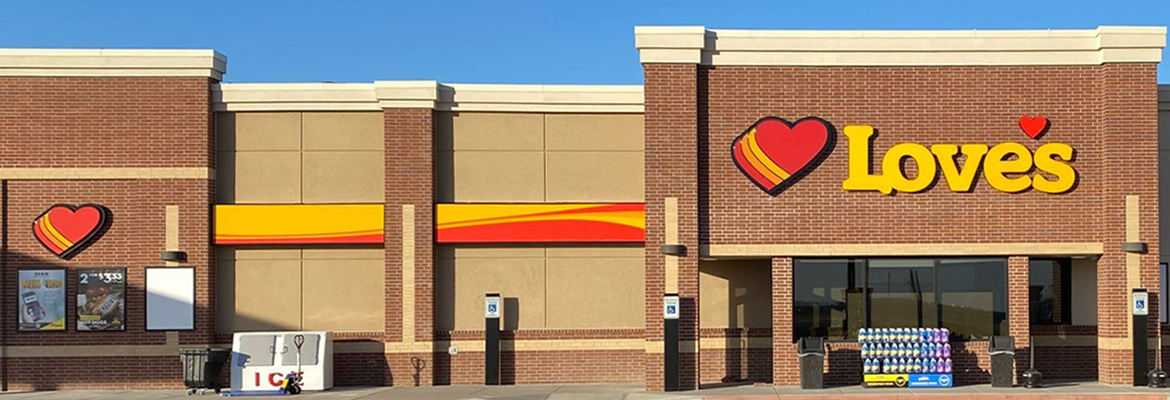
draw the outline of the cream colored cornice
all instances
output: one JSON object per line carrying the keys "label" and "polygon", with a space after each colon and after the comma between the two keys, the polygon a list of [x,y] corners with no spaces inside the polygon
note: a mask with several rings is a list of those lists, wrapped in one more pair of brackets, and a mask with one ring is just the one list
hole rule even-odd
{"label": "cream colored cornice", "polygon": [[447,111],[582,113],[643,113],[643,91],[641,85],[509,85],[487,84],[443,84],[433,81],[378,81],[372,84],[291,83],[247,84],[220,84],[212,87],[213,109],[217,111],[302,111],[325,110],[379,110],[383,108],[425,108]]}
{"label": "cream colored cornice", "polygon": [[374,81],[376,99],[381,108],[435,108],[439,95],[439,84],[435,81]]}
{"label": "cream colored cornice", "polygon": [[213,111],[317,111],[340,110],[369,110],[376,111],[382,109],[375,95],[375,85],[370,83],[238,83],[229,84],[225,83],[212,86]]}
{"label": "cream colored cornice", "polygon": [[227,57],[213,50],[133,49],[0,49],[0,76],[57,76],[80,77],[204,77],[220,80],[226,71]]}
{"label": "cream colored cornice", "polygon": [[1137,62],[1158,63],[1161,59],[1161,49],[1166,45],[1166,27],[1125,27],[1103,26],[1092,30],[914,31],[864,31],[709,30],[702,27],[635,27],[635,36],[642,63],[676,63],[721,66],[916,66],[1035,65],[1098,65],[1104,63]]}
{"label": "cream colored cornice", "polygon": [[642,113],[644,109],[643,104],[643,88],[639,85],[538,85],[464,84],[441,85],[438,109],[453,111],[500,111],[523,112],[568,112]]}

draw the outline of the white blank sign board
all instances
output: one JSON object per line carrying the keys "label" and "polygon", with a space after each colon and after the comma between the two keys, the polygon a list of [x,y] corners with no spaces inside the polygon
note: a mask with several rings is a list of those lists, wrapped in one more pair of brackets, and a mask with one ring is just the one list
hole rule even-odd
{"label": "white blank sign board", "polygon": [[146,268],[146,330],[194,330],[195,277],[193,268]]}

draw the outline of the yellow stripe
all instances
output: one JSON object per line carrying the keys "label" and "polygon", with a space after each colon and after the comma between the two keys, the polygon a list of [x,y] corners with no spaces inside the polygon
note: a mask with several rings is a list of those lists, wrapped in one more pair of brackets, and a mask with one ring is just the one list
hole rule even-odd
{"label": "yellow stripe", "polygon": [[749,134],[749,139],[747,142],[752,153],[756,155],[758,160],[769,170],[775,174],[781,179],[788,179],[791,175],[773,162],[762,150],[759,146],[756,137],[756,130],[753,129]]}
{"label": "yellow stripe", "polygon": [[39,219],[37,223],[34,224],[34,228],[40,233],[45,236],[46,240],[47,240],[54,246],[62,250],[67,249],[53,237],[45,228],[43,222],[42,224]]}
{"label": "yellow stripe", "polygon": [[378,204],[348,205],[215,205],[215,237],[328,237],[332,235],[341,235],[348,236],[358,232],[369,234],[382,233],[385,225],[384,205]]}
{"label": "yellow stripe", "polygon": [[741,152],[745,159],[752,165],[755,170],[761,174],[772,183],[777,184],[779,183],[784,180],[764,167],[752,152],[751,152],[747,143],[751,137],[745,137],[741,146]]}
{"label": "yellow stripe", "polygon": [[617,212],[610,212],[567,214],[541,215],[537,216],[520,216],[513,218],[499,218],[488,221],[458,222],[443,223],[437,225],[437,229],[446,229],[470,226],[492,225],[504,223],[536,221],[571,220],[606,222],[645,229],[645,222],[644,213],[633,211],[621,211]]}
{"label": "yellow stripe", "polygon": [[221,234],[216,235],[217,238],[239,239],[256,239],[277,238],[281,239],[304,238],[320,238],[345,237],[364,236],[378,234],[382,234],[382,231],[370,230],[371,231],[352,232],[329,234],[305,235],[243,235]]}
{"label": "yellow stripe", "polygon": [[557,212],[611,205],[612,204],[438,204],[436,208],[436,224],[443,225],[474,220],[514,217],[521,217],[533,214]]}
{"label": "yellow stripe", "polygon": [[45,232],[49,234],[48,237],[52,240],[59,245],[61,245],[63,250],[72,247],[73,243],[61,235],[52,225],[47,215],[42,219],[43,223],[43,227],[45,228]]}

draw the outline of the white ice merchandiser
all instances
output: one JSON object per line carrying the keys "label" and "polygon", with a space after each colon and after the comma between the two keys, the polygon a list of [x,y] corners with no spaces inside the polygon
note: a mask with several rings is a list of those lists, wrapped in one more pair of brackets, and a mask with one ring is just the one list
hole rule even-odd
{"label": "white ice merchandiser", "polygon": [[[286,373],[298,370],[298,356],[303,377],[302,390],[325,390],[333,387],[333,340],[331,332],[315,331],[313,332],[254,332],[234,334],[231,360],[231,387],[233,391],[270,391],[278,388]],[[298,334],[304,338],[299,350],[296,344]]]}

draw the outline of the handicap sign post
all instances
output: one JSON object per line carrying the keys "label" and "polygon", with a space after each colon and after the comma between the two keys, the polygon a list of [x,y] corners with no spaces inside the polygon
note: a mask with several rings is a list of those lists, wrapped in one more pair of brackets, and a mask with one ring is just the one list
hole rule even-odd
{"label": "handicap sign post", "polygon": [[669,293],[664,296],[663,302],[664,328],[664,391],[675,391],[679,389],[679,330],[678,321],[681,311],[680,299],[678,295],[674,293]]}
{"label": "handicap sign post", "polygon": [[500,371],[499,372],[500,360],[500,355],[499,324],[501,313],[501,296],[497,293],[490,293],[485,295],[485,379],[484,381],[485,385],[499,385]]}
{"label": "handicap sign post", "polygon": [[1133,385],[1138,386],[1146,386],[1148,382],[1148,346],[1148,332],[1149,296],[1147,289],[1139,288],[1133,290],[1130,304],[1133,318],[1133,330],[1132,334],[1133,340],[1133,368],[1134,376]]}

